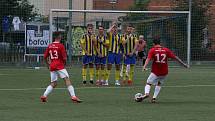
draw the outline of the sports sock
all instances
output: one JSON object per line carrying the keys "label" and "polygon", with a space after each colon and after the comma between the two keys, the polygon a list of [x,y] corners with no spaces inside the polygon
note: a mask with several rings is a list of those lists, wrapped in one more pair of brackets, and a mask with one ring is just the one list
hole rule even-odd
{"label": "sports sock", "polygon": [[75,96],[74,87],[71,85],[67,87],[68,90],[70,94],[70,96]]}
{"label": "sports sock", "polygon": [[161,86],[155,86],[155,88],[153,98],[157,98],[158,95],[161,89]]}
{"label": "sports sock", "polygon": [[100,70],[101,69],[97,70],[96,69],[95,77],[96,75],[96,80],[99,80]]}
{"label": "sports sock", "polygon": [[90,74],[90,80],[93,80],[94,78],[94,68],[89,68]]}
{"label": "sports sock", "polygon": [[130,65],[129,80],[133,80],[134,69],[134,65]]}
{"label": "sports sock", "polygon": [[129,63],[126,67],[126,73],[128,74],[130,71],[130,65]]}
{"label": "sports sock", "polygon": [[124,63],[123,68],[123,80],[126,80],[126,76],[127,78],[126,73],[126,68],[127,70],[126,66],[127,67]]}
{"label": "sports sock", "polygon": [[106,80],[109,80],[110,72],[110,70],[106,70]]}
{"label": "sports sock", "polygon": [[146,83],[145,90],[145,94],[149,94],[151,86],[147,84]]}
{"label": "sports sock", "polygon": [[119,80],[120,78],[120,70],[116,70],[115,73],[115,80]]}
{"label": "sports sock", "polygon": [[46,97],[52,92],[53,88],[50,84],[46,89],[43,95],[44,96]]}
{"label": "sports sock", "polygon": [[87,71],[86,68],[82,68],[82,73],[83,81],[86,81],[86,75]]}
{"label": "sports sock", "polygon": [[101,70],[100,72],[102,72],[100,74],[101,78],[100,76],[101,80],[105,80],[106,79],[105,76],[105,70]]}

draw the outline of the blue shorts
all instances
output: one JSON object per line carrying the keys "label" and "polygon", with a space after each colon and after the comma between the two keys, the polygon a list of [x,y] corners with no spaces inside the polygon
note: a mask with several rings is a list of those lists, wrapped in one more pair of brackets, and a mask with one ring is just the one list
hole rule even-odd
{"label": "blue shorts", "polygon": [[96,64],[100,64],[105,65],[107,61],[107,59],[106,61],[107,57],[101,57],[95,56],[95,60],[94,63]]}
{"label": "blue shorts", "polygon": [[111,53],[111,51],[108,55],[108,64],[121,64],[121,60],[122,56],[121,54]]}
{"label": "blue shorts", "polygon": [[124,60],[124,64],[128,65],[131,64],[135,64],[136,63],[136,59],[135,55],[131,56],[126,55],[125,59]]}
{"label": "blue shorts", "polygon": [[94,61],[94,56],[92,56],[84,55],[82,59],[82,63],[85,65],[91,63],[95,62]]}

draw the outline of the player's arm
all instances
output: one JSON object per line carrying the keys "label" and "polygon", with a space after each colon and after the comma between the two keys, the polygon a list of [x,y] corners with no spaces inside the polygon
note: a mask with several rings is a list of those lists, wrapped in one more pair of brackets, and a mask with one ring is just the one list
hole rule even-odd
{"label": "player's arm", "polygon": [[62,44],[61,51],[61,52],[64,64],[66,65],[67,55],[66,51],[64,46]]}
{"label": "player's arm", "polygon": [[134,49],[133,49],[131,54],[133,54],[131,55],[135,54],[136,50],[137,50],[138,42],[137,38],[135,36],[135,44]]}
{"label": "player's arm", "polygon": [[110,44],[110,43],[109,39],[106,39],[104,44],[104,41],[102,44],[107,48],[109,48]]}
{"label": "player's arm", "polygon": [[116,23],[112,23],[114,24],[107,30],[108,33],[112,32],[112,30],[116,25]]}
{"label": "player's arm", "polygon": [[148,70],[146,68],[148,64],[153,56],[153,50],[151,48],[148,54],[148,56],[143,67],[143,70]]}
{"label": "player's arm", "polygon": [[80,45],[82,49],[86,54],[87,56],[88,54],[88,53],[85,47],[86,42],[85,44],[86,40],[85,42],[85,36],[84,34],[80,40]]}
{"label": "player's arm", "polygon": [[49,49],[48,47],[45,51],[44,55],[44,59],[47,66],[48,64],[48,69],[50,64],[49,61]]}
{"label": "player's arm", "polygon": [[174,60],[175,58],[175,60],[186,68],[189,68],[189,66],[182,61],[178,56],[175,56]]}
{"label": "player's arm", "polygon": [[98,48],[97,41],[95,37],[92,37],[93,44],[94,48],[98,54],[99,57],[101,57],[101,54]]}
{"label": "player's arm", "polygon": [[186,68],[188,68],[188,64],[187,66],[179,57],[174,54],[171,50],[167,49],[168,54],[167,52],[169,58],[175,59],[175,60]]}

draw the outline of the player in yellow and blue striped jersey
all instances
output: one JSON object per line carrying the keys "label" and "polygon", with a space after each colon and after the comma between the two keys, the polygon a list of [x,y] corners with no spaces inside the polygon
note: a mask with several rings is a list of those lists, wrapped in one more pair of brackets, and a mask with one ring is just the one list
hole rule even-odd
{"label": "player in yellow and blue striped jersey", "polygon": [[107,59],[107,54],[109,45],[109,41],[104,31],[104,27],[103,26],[99,26],[98,31],[98,35],[96,37],[96,47],[95,62],[94,62],[96,66],[96,85],[100,85],[104,82],[105,78],[105,67]]}
{"label": "player in yellow and blue striped jersey", "polygon": [[[138,42],[137,37],[133,32],[133,28],[134,29],[132,25],[130,24],[128,25],[127,26],[126,32],[127,33],[123,34],[123,40],[122,40],[123,42],[125,58],[124,57],[123,77],[124,83],[127,81],[128,85],[131,85],[133,81],[134,67],[136,63],[136,57],[135,55],[137,43]],[[125,72],[129,73],[127,74],[128,76],[128,81],[127,79],[126,81],[125,74],[126,76]]]}
{"label": "player in yellow and blue striped jersey", "polygon": [[95,35],[93,33],[93,26],[92,24],[88,24],[87,27],[87,33],[85,33],[82,37],[80,41],[81,41],[81,45],[83,58],[82,59],[83,63],[82,70],[83,84],[85,85],[87,82],[87,67],[89,64],[90,78],[90,83],[93,84],[94,72],[94,56],[95,50],[94,48],[96,43],[95,42]]}
{"label": "player in yellow and blue striped jersey", "polygon": [[114,63],[116,68],[115,75],[115,85],[120,86],[120,81],[119,83],[120,75],[120,70],[121,60],[120,45],[122,42],[122,38],[120,34],[118,34],[118,28],[116,24],[113,24],[109,29],[107,32],[107,35],[110,42],[108,52],[108,56],[107,60],[108,64],[107,65],[106,80],[104,84],[104,85],[108,85],[108,83],[110,72],[112,68],[112,66]]}

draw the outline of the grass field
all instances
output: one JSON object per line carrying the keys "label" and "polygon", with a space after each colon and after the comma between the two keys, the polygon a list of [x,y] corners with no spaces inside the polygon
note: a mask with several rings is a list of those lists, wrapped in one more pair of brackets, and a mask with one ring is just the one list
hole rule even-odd
{"label": "grass field", "polygon": [[[60,81],[58,88],[51,93],[48,100],[48,103],[41,103],[39,99],[45,88],[49,82],[49,71],[45,69],[36,70],[32,69],[0,69],[0,121],[214,121],[215,119],[215,68],[194,67],[190,69],[178,68],[170,68],[170,73],[166,80],[159,96],[158,103],[152,104],[147,100],[138,104],[132,100],[135,93],[144,91],[144,84],[150,71],[142,72],[140,68],[136,68],[135,81],[134,87],[118,87],[112,86],[99,88],[91,86],[83,87],[81,83],[81,72],[80,67],[72,67],[72,69],[68,69],[71,77],[74,81],[73,82],[76,89],[76,94],[85,101],[80,104],[75,104],[70,101],[67,90],[64,87],[64,83]],[[113,81],[109,81],[113,83]]]}

